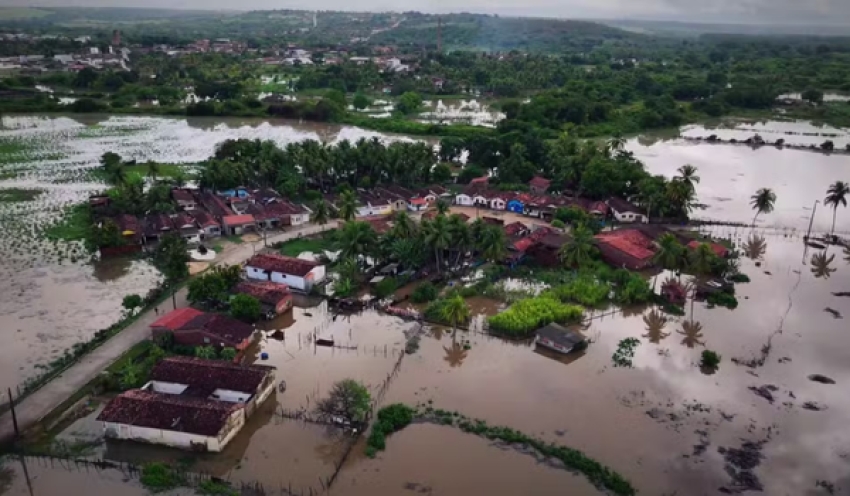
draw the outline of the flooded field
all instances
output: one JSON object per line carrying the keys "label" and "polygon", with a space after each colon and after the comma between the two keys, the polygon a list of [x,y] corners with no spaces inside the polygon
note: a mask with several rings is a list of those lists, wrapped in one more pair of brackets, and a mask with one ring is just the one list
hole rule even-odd
{"label": "flooded field", "polygon": [[816,125],[806,121],[779,121],[773,120],[761,121],[723,120],[711,124],[686,126],[682,128],[681,135],[689,137],[707,137],[713,134],[724,140],[736,139],[741,142],[758,134],[766,141],[773,142],[779,139],[784,139],[787,144],[820,145],[827,140],[832,140],[836,148],[842,148],[850,142],[850,134],[848,130],[825,125]]}

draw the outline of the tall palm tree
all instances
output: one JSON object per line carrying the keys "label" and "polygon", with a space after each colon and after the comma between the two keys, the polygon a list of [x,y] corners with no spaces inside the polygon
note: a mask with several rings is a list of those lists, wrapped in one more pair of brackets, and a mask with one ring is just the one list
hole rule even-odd
{"label": "tall palm tree", "polygon": [[340,240],[341,256],[344,258],[352,258],[356,260],[361,260],[361,257],[365,258],[368,254],[372,252],[377,242],[375,233],[370,224],[365,222],[350,221],[344,224],[340,234]]}
{"label": "tall palm tree", "polygon": [[411,239],[416,233],[416,226],[408,213],[404,211],[396,212],[393,222],[392,233],[395,238],[402,239]]}
{"label": "tall palm tree", "polygon": [[658,239],[658,249],[654,256],[654,262],[661,267],[668,270],[680,270],[679,263],[681,259],[681,254],[684,248],[673,234],[666,233]]}
{"label": "tall palm tree", "polygon": [[609,153],[618,152],[624,150],[626,141],[620,133],[616,133],[608,140],[607,144],[607,148]]}
{"label": "tall palm tree", "polygon": [[329,217],[329,213],[327,205],[325,201],[320,199],[321,200],[317,200],[313,206],[312,213],[310,217],[311,222],[316,224],[323,225],[327,224]]}
{"label": "tall palm tree", "polygon": [[390,253],[393,258],[405,268],[420,268],[423,262],[424,256],[423,244],[416,239],[397,239],[390,247]]}
{"label": "tall palm tree", "polygon": [[440,214],[445,215],[449,210],[449,205],[445,200],[441,199],[438,199],[436,203],[436,207],[438,214]]}
{"label": "tall palm tree", "polygon": [[157,181],[157,179],[161,172],[161,169],[159,164],[153,161],[147,161],[147,175],[155,184]]}
{"label": "tall palm tree", "polygon": [[685,216],[689,215],[694,206],[695,198],[695,191],[693,187],[679,178],[675,178],[668,183],[665,193],[666,199],[671,205],[671,209],[677,213]]}
{"label": "tall palm tree", "polygon": [[434,220],[424,225],[425,231],[425,244],[434,250],[438,273],[442,271],[442,259],[443,251],[450,247],[451,239],[451,234],[449,230],[448,222],[445,216],[437,216]]}
{"label": "tall palm tree", "polygon": [[690,189],[695,190],[695,184],[697,184],[700,182],[700,177],[696,175],[697,169],[695,166],[688,164],[682,166],[678,169],[679,175],[678,179],[688,186]]}
{"label": "tall palm tree", "polygon": [[188,181],[189,177],[187,173],[181,168],[177,168],[172,175],[171,181],[175,187],[180,188],[184,187]]}
{"label": "tall palm tree", "polygon": [[577,268],[587,263],[592,259],[595,249],[592,232],[585,225],[580,225],[572,232],[572,239],[561,247],[559,254],[560,259],[564,265],[570,268]]}
{"label": "tall palm tree", "polygon": [[452,326],[453,332],[453,336],[458,325],[466,323],[470,317],[470,309],[461,295],[457,293],[446,301],[441,310],[441,317]]}
{"label": "tall palm tree", "polygon": [[345,190],[339,197],[339,217],[345,221],[351,221],[355,218],[356,214],[357,200],[353,191],[349,190]]}
{"label": "tall palm tree", "polygon": [[116,166],[106,169],[106,178],[107,182],[113,185],[120,186],[126,184],[128,180],[128,174],[126,169],[120,164]]}
{"label": "tall palm tree", "polygon": [[753,219],[753,225],[755,225],[758,214],[773,212],[776,200],[776,195],[770,188],[760,188],[751,198],[750,204],[756,213]]}
{"label": "tall palm tree", "polygon": [[827,195],[825,199],[825,205],[832,206],[833,210],[833,216],[831,232],[833,235],[835,230],[836,215],[838,206],[847,207],[847,196],[850,195],[850,185],[843,181],[837,181],[828,188]]}
{"label": "tall palm tree", "polygon": [[[503,260],[507,253],[507,241],[504,230],[501,227],[492,225],[483,225],[480,237],[472,238],[477,240],[476,247],[485,259],[492,262],[499,262]],[[469,230],[473,231],[474,226]]]}
{"label": "tall palm tree", "polygon": [[815,253],[811,258],[811,273],[817,278],[821,278],[826,279],[830,278],[832,273],[836,272],[837,269],[830,267],[835,258],[834,254],[827,256],[826,252]]}
{"label": "tall palm tree", "polygon": [[690,253],[690,266],[698,275],[706,275],[710,273],[712,268],[712,264],[716,256],[708,243],[700,243],[695,250]]}
{"label": "tall palm tree", "polygon": [[466,252],[473,242],[469,226],[463,218],[458,215],[451,215],[448,219],[449,229],[451,236],[451,243],[452,251],[456,251],[456,257],[453,265],[457,266],[461,258]]}
{"label": "tall palm tree", "polygon": [[643,320],[646,326],[647,333],[641,336],[648,339],[651,343],[658,344],[664,339],[670,335],[670,333],[664,333],[663,331],[668,321],[667,317],[661,312],[654,308],[650,312],[643,316]]}

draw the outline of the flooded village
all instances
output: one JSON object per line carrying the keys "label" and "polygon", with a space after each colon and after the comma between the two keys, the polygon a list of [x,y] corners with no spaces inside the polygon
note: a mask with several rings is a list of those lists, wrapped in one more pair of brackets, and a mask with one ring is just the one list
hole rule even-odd
{"label": "flooded village", "polygon": [[[809,134],[823,132],[840,149],[850,143],[847,132],[799,122],[730,122],[715,128],[692,126],[672,135],[646,133],[624,141],[620,152],[642,162],[649,174],[678,178],[685,163],[696,167],[690,224],[654,222],[650,211],[622,198],[595,200],[551,192],[548,180],[536,177],[524,192],[498,191],[484,177],[465,185],[375,186],[321,196],[321,208],[252,186],[216,194],[193,181],[171,190],[174,213],[159,221],[140,213],[138,228],[121,223],[119,236],[138,239],[140,254],[94,257],[82,241],[69,242],[50,235],[72,207],[103,196],[102,156],[111,151],[127,162],[173,164],[193,175],[226,139],[269,140],[281,148],[311,139],[332,145],[361,138],[437,147],[437,142],[350,127],[263,120],[3,115],[0,138],[26,144],[0,161],[0,212],[0,275],[0,331],[8,344],[0,349],[0,377],[24,410],[55,383],[21,394],[18,388],[44,373],[56,359],[121,319],[137,319],[80,360],[95,360],[117,338],[139,355],[116,355],[99,370],[73,378],[76,359],[53,381],[82,382],[55,402],[47,401],[0,469],[0,495],[50,495],[71,488],[82,494],[137,495],[161,489],[171,494],[600,494],[705,495],[756,492],[773,495],[845,494],[849,490],[850,436],[843,425],[850,411],[845,385],[850,379],[846,316],[850,314],[850,212],[823,203],[831,184],[847,179],[848,156],[789,149],[712,144],[684,138],[714,134],[741,140],[776,133],[790,143],[821,143]],[[367,224],[378,240],[445,222],[463,223],[483,238],[493,233],[499,249],[445,242],[437,255],[410,246],[382,258],[356,251],[364,236],[345,224]],[[203,212],[225,233],[192,243],[189,282],[171,300],[164,274],[144,252],[155,251],[163,231],[180,232],[187,240],[205,228]],[[597,258],[592,282],[569,262],[582,253],[562,248],[583,236],[561,217],[568,210],[599,227],[587,236]],[[366,411],[349,419],[328,405],[340,383],[349,379],[367,392]],[[392,421],[381,410],[399,403],[411,408],[409,426],[375,436]],[[662,254],[674,242],[685,258],[705,257],[706,269],[679,269]],[[257,301],[262,318],[248,325],[233,311],[238,294]],[[752,207],[761,188],[776,195],[770,209]],[[146,296],[158,290],[145,304],[122,306],[126,295]],[[435,306],[452,307],[459,297],[463,311],[435,311]],[[119,214],[105,212],[100,222],[121,222]],[[212,284],[232,278],[223,296]],[[536,333],[557,320],[554,335]],[[720,358],[719,364],[706,363],[706,351]],[[3,426],[13,426],[4,407]],[[416,263],[433,255],[438,263]]]}

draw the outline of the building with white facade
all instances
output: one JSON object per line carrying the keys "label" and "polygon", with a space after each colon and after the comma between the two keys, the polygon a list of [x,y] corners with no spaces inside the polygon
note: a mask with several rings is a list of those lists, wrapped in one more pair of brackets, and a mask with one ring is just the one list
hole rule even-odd
{"label": "building with white facade", "polygon": [[285,284],[298,291],[309,292],[314,285],[323,281],[326,276],[325,266],[313,261],[273,254],[258,254],[247,261],[245,265],[246,276],[253,280],[268,281]]}

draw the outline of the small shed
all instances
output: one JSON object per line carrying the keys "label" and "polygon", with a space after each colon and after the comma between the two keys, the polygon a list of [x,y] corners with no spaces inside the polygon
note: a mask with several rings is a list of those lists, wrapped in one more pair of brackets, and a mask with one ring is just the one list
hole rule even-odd
{"label": "small shed", "polygon": [[552,323],[537,330],[535,341],[536,344],[565,354],[569,353],[575,349],[583,347],[585,343],[585,338],[577,332],[572,331],[556,323]]}

